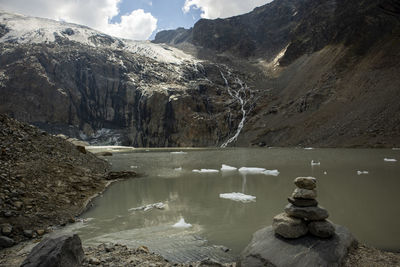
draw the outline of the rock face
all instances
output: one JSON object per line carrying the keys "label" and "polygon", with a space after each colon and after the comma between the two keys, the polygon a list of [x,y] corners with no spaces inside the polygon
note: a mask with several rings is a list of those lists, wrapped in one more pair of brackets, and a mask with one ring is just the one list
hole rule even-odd
{"label": "rock face", "polygon": [[[6,18],[1,22],[9,31],[0,41],[0,51],[8,51],[0,54],[1,67],[0,72],[0,112],[7,113],[20,120],[32,123],[51,133],[62,133],[89,141],[137,146],[163,147],[168,146],[218,146],[234,135],[243,116],[243,110],[247,111],[252,107],[251,92],[233,71],[226,67],[209,62],[200,61],[174,48],[155,44],[122,40],[76,25],[55,22],[0,12],[0,17]],[[27,27],[23,38],[13,27],[27,22],[41,24],[42,39],[36,39],[36,31]],[[73,32],[64,30],[72,28]],[[238,92],[237,96],[229,94]]]}
{"label": "rock face", "polygon": [[257,106],[253,109],[254,115],[247,121],[241,137],[237,140],[239,145],[300,146],[337,147],[342,146],[381,146],[390,147],[400,143],[400,119],[396,114],[400,107],[400,96],[395,96],[400,84],[398,73],[400,68],[399,50],[400,10],[398,3],[393,0],[367,0],[363,1],[325,0],[276,0],[268,4],[257,8],[250,13],[225,19],[207,20],[203,19],[197,22],[192,29],[163,32],[157,34],[154,42],[166,43],[195,53],[198,57],[225,62],[248,74],[247,84],[259,90]]}
{"label": "rock face", "polygon": [[84,254],[80,238],[75,234],[70,234],[51,238],[46,238],[33,248],[31,252],[22,264],[21,266],[28,267],[34,267],[38,266],[49,267],[55,266],[64,267],[80,267],[84,258]]}
{"label": "rock face", "polygon": [[349,248],[358,244],[351,233],[344,227],[335,225],[335,235],[330,239],[321,239],[312,235],[308,235],[295,239],[286,239],[275,235],[274,229],[270,226],[257,231],[254,235],[250,243],[241,254],[240,266],[252,267],[265,266],[273,267],[274,266],[297,267],[322,266],[339,267],[347,255]]}

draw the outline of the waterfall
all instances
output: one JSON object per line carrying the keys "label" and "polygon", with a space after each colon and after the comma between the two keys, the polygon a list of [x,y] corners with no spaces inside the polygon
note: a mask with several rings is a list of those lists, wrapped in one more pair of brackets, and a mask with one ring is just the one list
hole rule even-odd
{"label": "waterfall", "polygon": [[[245,97],[246,88],[247,90],[248,88],[245,83],[243,83],[240,79],[236,77],[235,82],[236,84],[240,85],[240,89],[236,90],[236,91],[230,88],[228,81],[222,72],[220,70],[220,73],[225,83],[225,86],[227,89],[228,94],[236,101],[240,101],[239,102],[241,106],[242,118],[239,124],[235,134],[221,145],[221,148],[225,148],[229,144],[237,140],[237,138],[239,135],[244,125],[244,123],[246,119],[246,113],[245,106],[247,102],[247,101],[242,98],[241,94],[242,92]],[[230,74],[229,71],[228,74]]]}

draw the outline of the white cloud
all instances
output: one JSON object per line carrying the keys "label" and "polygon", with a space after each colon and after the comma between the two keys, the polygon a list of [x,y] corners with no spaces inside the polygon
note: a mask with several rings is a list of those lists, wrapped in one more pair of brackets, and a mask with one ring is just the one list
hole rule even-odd
{"label": "white cloud", "polygon": [[196,9],[200,9],[202,12],[201,17],[209,19],[224,18],[238,15],[246,13],[252,11],[255,7],[263,5],[272,1],[273,0],[185,0],[185,3],[182,9],[185,13],[189,12],[192,8]]}
{"label": "white cloud", "polygon": [[129,14],[121,16],[121,23],[111,23],[111,19],[119,14],[118,4],[122,1],[120,0],[31,0],[0,0],[0,8],[6,11],[22,13],[22,14],[59,20],[85,25],[114,36],[123,38],[140,40],[149,38],[152,33],[157,27],[157,19],[149,13],[145,13],[142,9],[134,10]]}

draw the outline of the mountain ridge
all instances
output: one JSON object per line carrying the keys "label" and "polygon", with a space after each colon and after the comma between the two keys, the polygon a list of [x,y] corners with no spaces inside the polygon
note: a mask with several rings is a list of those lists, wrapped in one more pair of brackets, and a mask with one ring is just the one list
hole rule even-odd
{"label": "mountain ridge", "polygon": [[[0,15],[0,87],[0,111],[21,120],[33,123],[53,133],[62,133],[96,142],[140,146],[260,146],[387,147],[400,146],[400,120],[396,114],[400,108],[397,93],[400,83],[397,73],[400,67],[398,5],[392,0],[373,1],[365,0],[355,3],[342,1],[276,0],[247,14],[226,19],[200,20],[191,30],[179,29],[175,31],[160,32],[153,43],[122,40],[85,28],[52,22],[24,28],[25,34],[16,34],[11,22],[21,29],[21,17],[8,13]],[[337,24],[349,25],[348,32],[342,32]],[[353,36],[354,31],[365,28],[364,33]],[[85,38],[80,37],[82,29],[89,31]],[[25,17],[22,21],[40,19]]]}

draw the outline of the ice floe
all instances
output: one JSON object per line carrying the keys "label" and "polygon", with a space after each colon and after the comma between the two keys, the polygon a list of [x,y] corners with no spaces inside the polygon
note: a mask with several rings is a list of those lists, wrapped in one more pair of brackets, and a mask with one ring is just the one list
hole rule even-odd
{"label": "ice floe", "polygon": [[325,172],[322,174],[327,175],[327,171],[323,171]]}
{"label": "ice floe", "polygon": [[395,162],[398,160],[391,158],[384,158],[384,161],[387,162]]}
{"label": "ice floe", "polygon": [[320,162],[317,162],[313,160],[311,162],[311,166],[319,166],[320,164]]}
{"label": "ice floe", "polygon": [[275,169],[276,170],[266,170],[262,172],[262,174],[272,176],[278,176],[280,172],[279,171]]}
{"label": "ice floe", "polygon": [[128,210],[131,211],[136,211],[141,210],[146,211],[150,210],[154,208],[159,209],[163,209],[167,206],[163,203],[161,202],[157,202],[159,203],[150,204],[138,207],[136,208],[132,208]]}
{"label": "ice floe", "polygon": [[242,203],[255,202],[256,200],[256,196],[246,195],[242,193],[238,193],[234,192],[232,193],[224,193],[219,195],[220,198],[234,200],[232,201],[244,202]]}
{"label": "ice floe", "polygon": [[174,168],[174,171],[182,171],[182,167],[178,167],[180,168]]}
{"label": "ice floe", "polygon": [[311,147],[308,147],[304,148],[304,150],[311,150],[315,149]]}
{"label": "ice floe", "polygon": [[235,167],[230,166],[228,165],[222,164],[221,171],[234,171],[238,169]]}
{"label": "ice floe", "polygon": [[170,152],[170,154],[187,154],[187,152],[181,151],[177,151],[173,152]]}
{"label": "ice floe", "polygon": [[219,171],[220,170],[212,169],[203,169],[197,170],[199,169],[193,169],[192,172],[197,173],[218,173]]}
{"label": "ice floe", "polygon": [[172,227],[177,228],[189,228],[193,226],[189,223],[186,223],[184,219],[185,218],[181,218],[178,222],[173,225],[172,226]]}
{"label": "ice floe", "polygon": [[265,168],[251,167],[241,167],[239,170],[240,173],[245,174],[260,174],[267,170]]}
{"label": "ice floe", "polygon": [[357,175],[369,174],[369,172],[367,171],[357,171]]}

